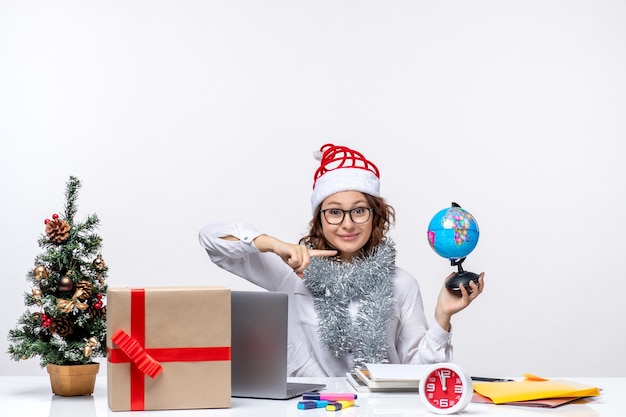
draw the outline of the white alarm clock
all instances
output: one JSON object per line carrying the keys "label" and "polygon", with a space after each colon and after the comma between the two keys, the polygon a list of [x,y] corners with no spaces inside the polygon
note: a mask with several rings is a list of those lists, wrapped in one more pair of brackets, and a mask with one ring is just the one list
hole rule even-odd
{"label": "white alarm clock", "polygon": [[473,394],[473,383],[471,377],[458,365],[450,363],[439,363],[429,367],[420,379],[419,390],[420,397],[426,408],[430,411],[439,414],[450,414],[457,413],[465,409],[471,401]]}

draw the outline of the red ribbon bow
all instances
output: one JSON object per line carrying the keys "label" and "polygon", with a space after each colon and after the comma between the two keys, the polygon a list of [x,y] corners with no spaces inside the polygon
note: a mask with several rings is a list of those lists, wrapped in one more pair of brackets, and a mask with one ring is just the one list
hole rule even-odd
{"label": "red ribbon bow", "polygon": [[137,340],[133,338],[121,329],[112,336],[112,341],[125,353],[141,372],[153,378],[155,378],[163,369],[160,363],[150,356]]}

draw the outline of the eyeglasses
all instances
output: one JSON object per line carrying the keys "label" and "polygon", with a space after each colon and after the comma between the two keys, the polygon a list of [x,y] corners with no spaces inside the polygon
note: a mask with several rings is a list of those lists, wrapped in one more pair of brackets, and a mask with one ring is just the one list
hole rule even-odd
{"label": "eyeglasses", "polygon": [[373,208],[359,207],[349,210],[344,210],[336,208],[325,209],[320,211],[324,216],[327,222],[332,225],[337,225],[342,223],[345,217],[345,213],[349,213],[350,218],[353,222],[357,224],[361,224],[366,223],[369,219]]}

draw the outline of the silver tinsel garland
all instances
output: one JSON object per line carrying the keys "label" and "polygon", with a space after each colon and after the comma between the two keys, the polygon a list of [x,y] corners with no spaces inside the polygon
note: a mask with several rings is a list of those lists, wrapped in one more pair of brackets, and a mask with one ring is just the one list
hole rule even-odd
{"label": "silver tinsel garland", "polygon": [[[367,363],[379,363],[387,361],[388,324],[396,302],[393,292],[393,280],[396,253],[393,241],[387,240],[371,250],[366,256],[353,258],[352,262],[340,262],[334,259],[320,258],[312,258],[309,266],[305,271],[304,283],[314,296],[314,303],[319,321],[319,333],[322,343],[338,357],[353,353],[355,367]],[[358,301],[358,312],[353,322],[348,307],[351,300]]]}

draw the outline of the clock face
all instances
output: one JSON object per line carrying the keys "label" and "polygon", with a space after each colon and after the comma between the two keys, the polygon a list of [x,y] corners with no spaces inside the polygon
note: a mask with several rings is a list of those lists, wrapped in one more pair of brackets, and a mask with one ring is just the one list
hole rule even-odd
{"label": "clock face", "polygon": [[430,368],[428,372],[423,376],[420,382],[420,395],[427,408],[436,413],[446,414],[458,412],[464,409],[471,400],[473,393],[473,386],[470,378],[465,374],[461,368],[452,364],[439,364]]}

